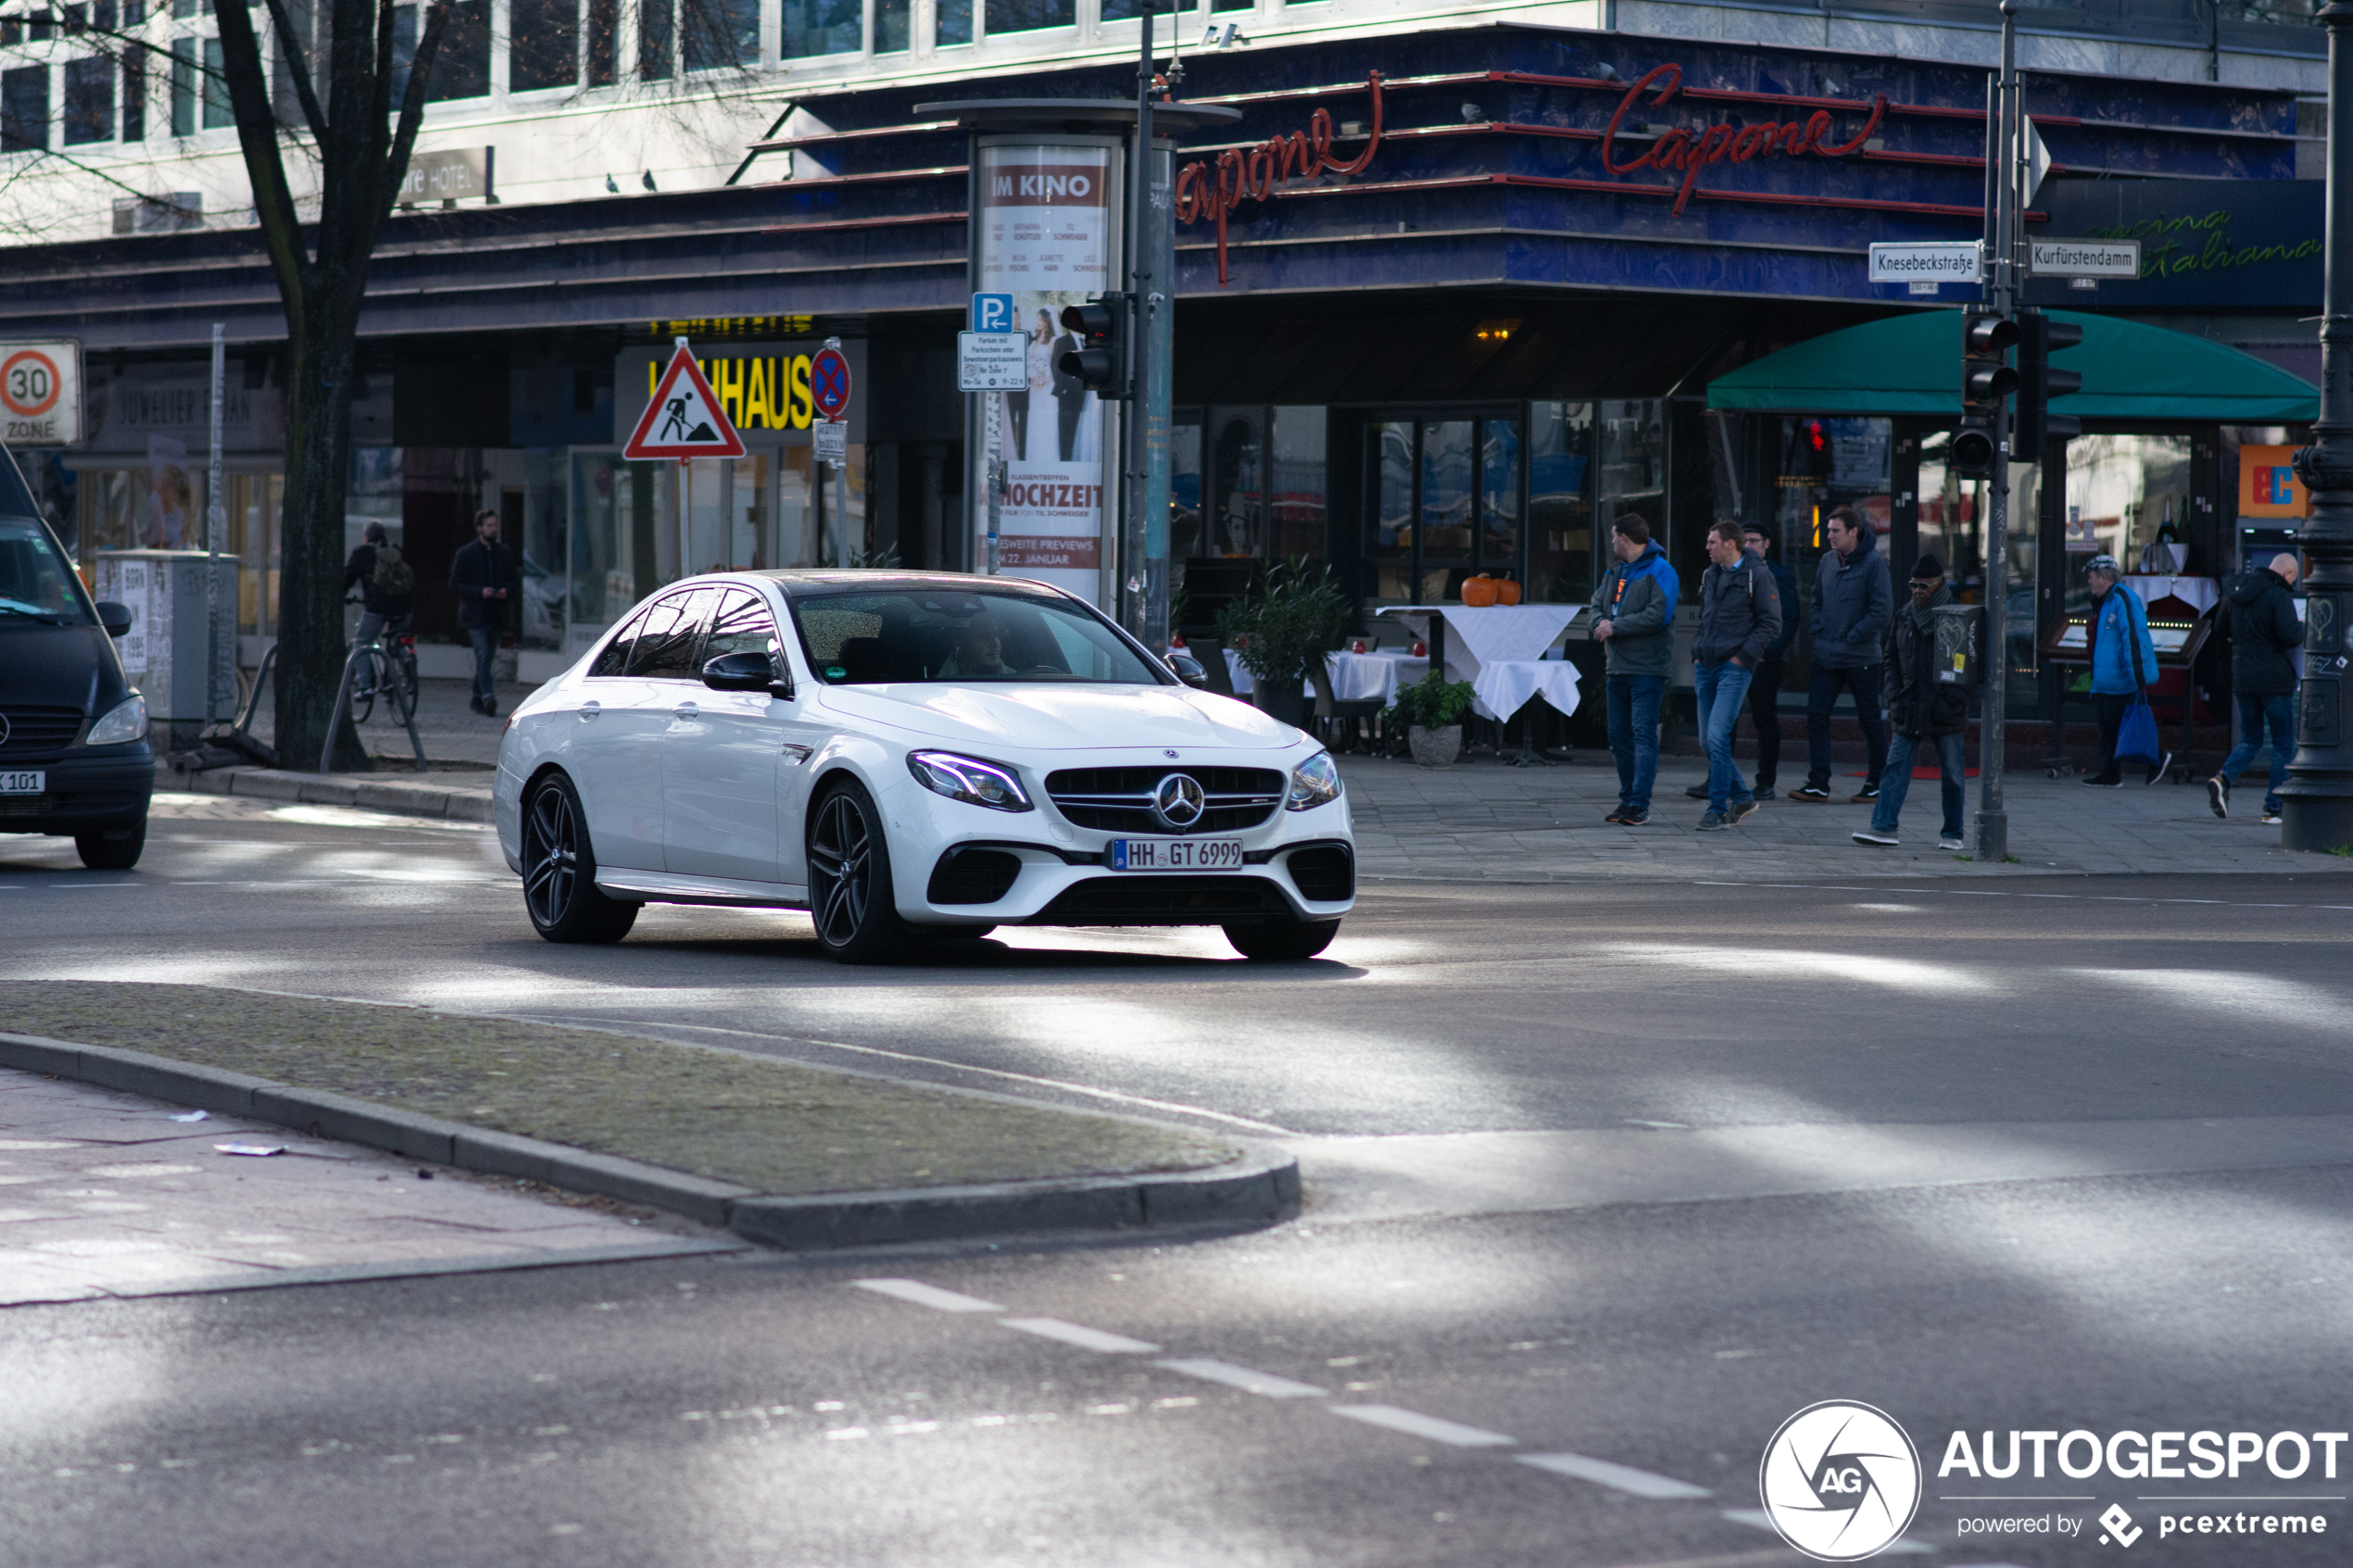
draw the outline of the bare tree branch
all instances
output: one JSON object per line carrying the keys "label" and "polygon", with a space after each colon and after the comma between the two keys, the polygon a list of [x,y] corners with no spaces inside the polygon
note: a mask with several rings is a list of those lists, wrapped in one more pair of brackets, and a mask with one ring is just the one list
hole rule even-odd
{"label": "bare tree branch", "polygon": [[323,145],[325,139],[325,118],[311,81],[302,40],[284,0],[267,0],[283,56],[286,58],[296,89],[298,103],[303,112],[315,145]]}

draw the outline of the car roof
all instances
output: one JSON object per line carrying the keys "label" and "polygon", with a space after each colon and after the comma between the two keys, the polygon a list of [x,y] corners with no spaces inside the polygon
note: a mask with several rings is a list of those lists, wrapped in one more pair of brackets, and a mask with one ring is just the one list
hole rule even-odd
{"label": "car roof", "polygon": [[749,577],[773,582],[787,596],[854,589],[879,591],[927,589],[985,590],[1064,596],[1060,589],[1032,580],[956,572],[930,572],[887,570],[802,569],[774,569],[721,574],[712,581]]}

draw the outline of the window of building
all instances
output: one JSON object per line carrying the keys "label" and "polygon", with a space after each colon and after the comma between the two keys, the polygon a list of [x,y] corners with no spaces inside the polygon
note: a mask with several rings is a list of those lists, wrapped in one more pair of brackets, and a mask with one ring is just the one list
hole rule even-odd
{"label": "window of building", "polygon": [[975,0],[935,0],[935,19],[934,39],[935,46],[973,44],[975,37]]}
{"label": "window of building", "polygon": [[112,60],[102,56],[68,61],[64,68],[64,97],[63,139],[69,145],[113,140],[114,131],[114,72]]}
{"label": "window of building", "polygon": [[990,36],[1076,25],[1076,0],[985,0],[986,29]]}
{"label": "window of building", "polygon": [[146,127],[146,80],[145,51],[135,47],[126,51],[122,66],[121,138],[125,143],[145,141]]}
{"label": "window of building", "polygon": [[194,56],[196,41],[183,39],[171,45],[171,134],[177,137],[190,136],[195,132],[196,73]]}
{"label": "window of building", "polygon": [[912,45],[912,0],[875,0],[875,53],[903,52]]}
{"label": "window of building", "polygon": [[675,0],[641,0],[638,20],[638,75],[642,81],[668,80],[673,74]]}
{"label": "window of building", "polygon": [[587,0],[586,81],[589,86],[610,86],[617,81],[620,59],[619,49],[618,0]]}
{"label": "window of building", "polygon": [[233,128],[235,122],[226,82],[222,45],[218,38],[206,39],[203,44],[202,123],[205,130]]}
{"label": "window of building", "polygon": [[1326,552],[1327,484],[1327,411],[1322,406],[1278,407],[1272,410],[1272,475],[1270,513],[1273,554],[1279,558],[1301,557],[1321,561]]}
{"label": "window of building", "polygon": [[579,0],[510,0],[510,86],[515,93],[573,86],[578,79]]}
{"label": "window of building", "polygon": [[786,57],[803,57],[841,53],[856,53],[863,48],[863,19],[861,0],[783,0],[783,53]]}
{"label": "window of building", "polygon": [[485,96],[489,93],[490,38],[488,0],[458,0],[451,7],[428,79],[426,97],[432,103]]}
{"label": "window of building", "polygon": [[760,56],[760,16],[758,0],[694,0],[686,12],[685,50],[686,69],[698,71],[757,64]]}
{"label": "window of building", "polygon": [[1529,509],[1531,572],[1526,594],[1529,600],[1576,604],[1589,599],[1596,581],[1595,542],[1588,484],[1593,433],[1593,406],[1585,403],[1539,402],[1530,408],[1529,443]]}
{"label": "window of building", "polygon": [[47,147],[49,113],[49,70],[45,65],[12,69],[0,73],[0,151],[43,150]]}

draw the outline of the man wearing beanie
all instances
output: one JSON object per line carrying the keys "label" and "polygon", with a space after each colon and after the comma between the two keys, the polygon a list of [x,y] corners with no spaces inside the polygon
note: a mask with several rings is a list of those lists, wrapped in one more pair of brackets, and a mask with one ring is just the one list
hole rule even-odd
{"label": "man wearing beanie", "polygon": [[1917,753],[1924,743],[1934,746],[1940,769],[1943,817],[1940,848],[1956,851],[1964,848],[1965,759],[1968,695],[1964,684],[1937,679],[1935,650],[1936,608],[1955,602],[1938,557],[1923,552],[1910,575],[1910,604],[1895,613],[1888,633],[1883,695],[1893,734],[1870,825],[1851,834],[1857,844],[1895,847],[1899,815],[1908,789]]}

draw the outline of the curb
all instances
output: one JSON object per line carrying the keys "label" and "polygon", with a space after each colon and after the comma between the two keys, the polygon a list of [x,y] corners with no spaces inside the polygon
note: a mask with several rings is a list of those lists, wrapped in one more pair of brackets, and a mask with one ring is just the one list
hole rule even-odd
{"label": "curb", "polygon": [[780,1196],[560,1144],[486,1130],[347,1097],[130,1050],[0,1032],[0,1065],[256,1120],[460,1169],[517,1177],[663,1209],[783,1250],[809,1250],[963,1239],[1025,1233],[1270,1224],[1297,1216],[1301,1203],[1298,1162],[1288,1151],[1252,1144],[1239,1160],[1210,1169],[1126,1177],[1054,1178],[959,1186],[809,1196]]}
{"label": "curb", "polygon": [[187,774],[158,767],[157,787],[195,793],[246,797],[296,803],[335,805],[385,812],[479,822],[494,822],[490,784],[472,786],[416,782],[386,774],[338,775],[233,765]]}

